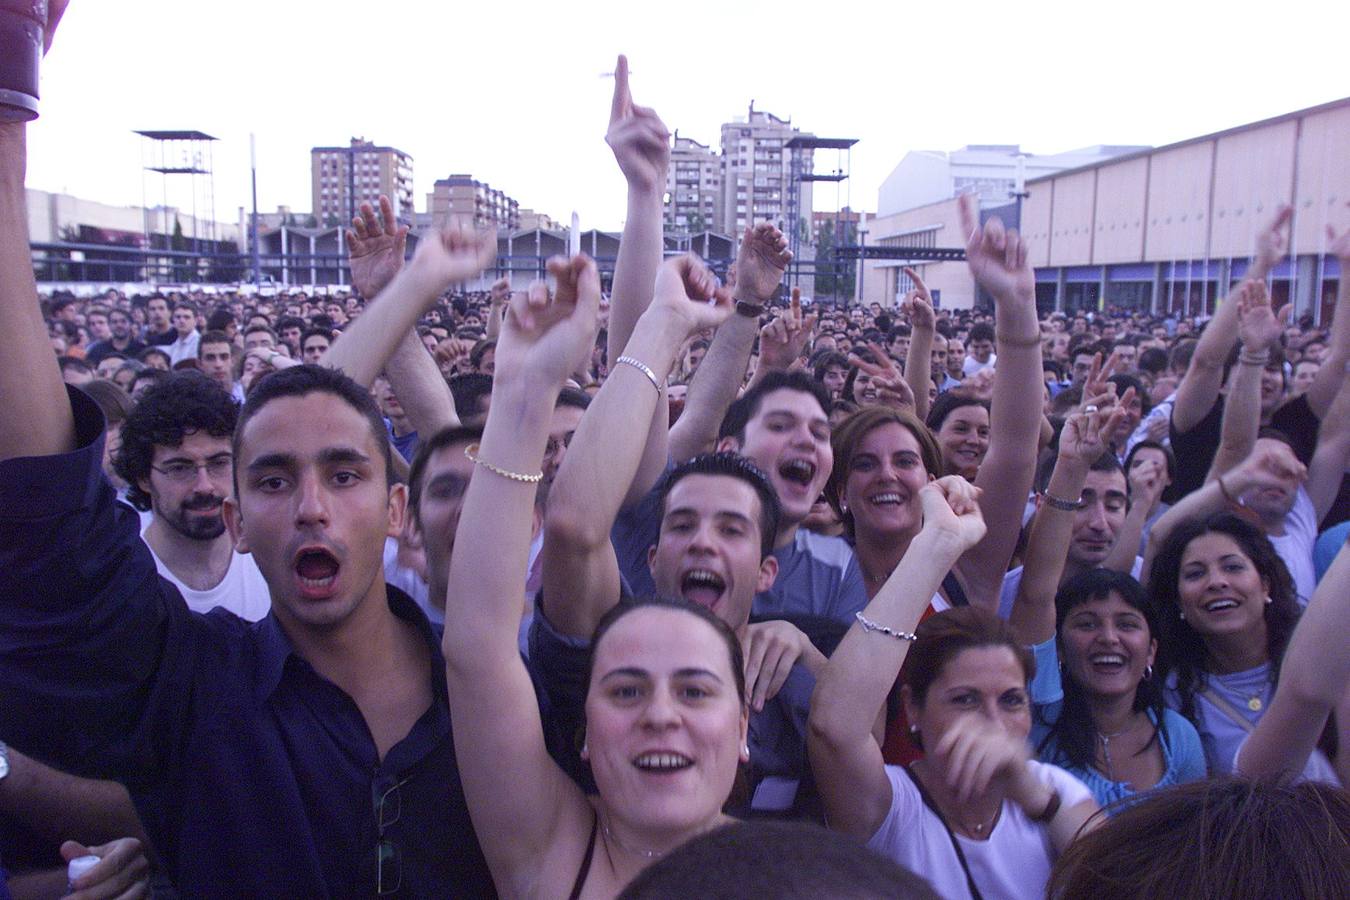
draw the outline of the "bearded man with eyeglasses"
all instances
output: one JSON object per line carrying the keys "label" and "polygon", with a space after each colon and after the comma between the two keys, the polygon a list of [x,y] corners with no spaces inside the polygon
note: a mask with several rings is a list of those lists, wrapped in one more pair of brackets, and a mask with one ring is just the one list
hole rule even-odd
{"label": "bearded man with eyeglasses", "polygon": [[239,412],[233,398],[213,380],[197,372],[176,373],[147,391],[123,425],[121,445],[113,464],[128,486],[126,500],[142,514],[142,537],[152,552],[159,574],[179,588],[191,609],[202,613],[221,606],[251,622],[264,618],[271,606],[267,585],[252,555],[236,553],[223,519],[222,505],[232,492],[231,439]]}

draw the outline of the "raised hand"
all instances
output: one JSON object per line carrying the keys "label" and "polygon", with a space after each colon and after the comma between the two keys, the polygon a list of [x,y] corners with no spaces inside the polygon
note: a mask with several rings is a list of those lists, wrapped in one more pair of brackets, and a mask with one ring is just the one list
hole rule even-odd
{"label": "raised hand", "polygon": [[1134,398],[1133,388],[1129,388],[1119,404],[1113,392],[1104,392],[1093,397],[1078,410],[1066,418],[1060,437],[1058,456],[1077,460],[1088,467],[1105,453],[1110,445],[1110,439],[1125,415],[1129,404]]}
{"label": "raised hand", "polygon": [[789,242],[775,226],[766,222],[747,228],[734,265],[736,298],[760,305],[772,298],[783,278],[786,268],[793,255],[787,248]]}
{"label": "raised hand", "polygon": [[438,365],[444,374],[453,374],[461,364],[467,362],[474,343],[465,339],[455,338],[447,338],[438,344],[434,353]]}
{"label": "raised hand", "polygon": [[1280,310],[1278,315],[1273,312],[1270,298],[1263,281],[1245,280],[1239,286],[1237,293],[1239,324],[1239,335],[1244,349],[1250,352],[1259,352],[1267,350],[1279,340],[1293,312],[1293,305],[1287,305]]}
{"label": "raised hand", "polygon": [[749,624],[746,633],[745,672],[746,690],[753,711],[762,711],[766,702],[776,697],[798,660],[815,655],[822,664],[824,659],[801,630],[789,622],[780,619]]}
{"label": "raised hand", "polygon": [[903,270],[916,286],[907,293],[900,306],[900,310],[909,320],[913,328],[931,330],[935,329],[935,314],[930,293],[921,278],[914,269],[905,266]]}
{"label": "raised hand", "polygon": [[558,386],[588,360],[594,342],[594,329],[600,294],[600,280],[594,261],[583,255],[571,258],[555,257],[547,262],[548,273],[556,279],[556,287],[551,295],[544,282],[535,282],[527,292],[512,297],[496,348],[494,380],[509,381],[528,376],[536,378],[541,386]]}
{"label": "raised hand", "polygon": [[1027,261],[1027,246],[1016,230],[1006,230],[998,217],[991,217],[981,229],[978,223],[978,209],[975,194],[965,194],[960,199],[960,211],[963,233],[966,237],[966,252],[969,268],[975,280],[999,302],[1008,301],[1034,302],[1035,290],[1034,274]]}
{"label": "raised hand", "polygon": [[950,390],[960,396],[967,396],[986,401],[991,400],[995,375],[995,369],[987,367],[966,378]]}
{"label": "raised hand", "polygon": [[1127,474],[1129,485],[1129,495],[1133,504],[1142,504],[1145,510],[1151,510],[1165,488],[1165,467],[1155,460],[1148,460],[1133,466]]}
{"label": "raised hand", "polygon": [[1256,241],[1256,264],[1261,277],[1286,257],[1288,250],[1288,237],[1286,229],[1292,219],[1293,207],[1287,204],[1281,204],[1277,209],[1273,219],[1258,233]]}
{"label": "raised hand", "polygon": [[803,349],[812,336],[818,318],[816,314],[803,315],[800,300],[800,288],[793,288],[792,301],[786,313],[776,317],[760,330],[760,366],[783,370],[790,368],[798,359]]}
{"label": "raised hand", "polygon": [[658,270],[652,306],[673,314],[685,324],[689,334],[707,328],[715,328],[728,318],[735,307],[729,288],[719,286],[713,273],[694,254],[686,254],[666,261]]}
{"label": "raised hand", "polygon": [[928,534],[944,542],[958,556],[979,542],[985,535],[986,527],[979,505],[981,489],[959,476],[947,476],[924,485],[920,492],[923,514],[922,534]]}
{"label": "raised hand", "polygon": [[398,225],[388,196],[381,195],[379,199],[380,219],[376,219],[374,210],[369,203],[363,202],[346,235],[349,251],[349,262],[353,287],[369,302],[398,274],[404,263],[408,225]]}
{"label": "raised hand", "polygon": [[958,717],[944,733],[932,752],[943,764],[948,786],[953,789],[959,802],[964,803],[985,792],[996,779],[1014,779],[1026,769],[1030,756],[1026,739],[1013,736],[999,724],[980,715],[964,715]]}
{"label": "raised hand", "polygon": [[1227,491],[1233,495],[1240,495],[1252,489],[1279,489],[1293,492],[1303,482],[1307,474],[1306,468],[1284,442],[1259,439],[1254,449],[1238,466],[1221,476],[1220,480],[1233,487]]}
{"label": "raised hand", "polygon": [[439,286],[437,294],[454,284],[477,275],[491,265],[496,255],[496,236],[489,231],[477,231],[465,225],[447,225],[439,231],[432,230],[425,233],[419,243],[411,264],[418,274]]}
{"label": "raised hand", "polygon": [[619,55],[615,71],[615,85],[606,140],[613,152],[621,170],[631,187],[648,190],[663,190],[670,159],[669,132],[654,110],[633,104],[630,90],[627,57]]}
{"label": "raised hand", "polygon": [[510,297],[510,281],[506,278],[500,278],[492,284],[489,290],[490,306],[495,309],[499,309],[505,306]]}

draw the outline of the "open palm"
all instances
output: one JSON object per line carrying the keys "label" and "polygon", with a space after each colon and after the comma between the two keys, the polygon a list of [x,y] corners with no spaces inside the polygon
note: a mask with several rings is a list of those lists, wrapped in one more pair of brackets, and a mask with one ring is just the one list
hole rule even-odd
{"label": "open palm", "polygon": [[346,232],[349,251],[349,262],[353,287],[369,302],[398,274],[404,263],[408,226],[397,224],[389,198],[382,195],[379,199],[380,219],[376,219],[373,209],[369,203],[362,203],[359,216],[353,218],[353,227]]}

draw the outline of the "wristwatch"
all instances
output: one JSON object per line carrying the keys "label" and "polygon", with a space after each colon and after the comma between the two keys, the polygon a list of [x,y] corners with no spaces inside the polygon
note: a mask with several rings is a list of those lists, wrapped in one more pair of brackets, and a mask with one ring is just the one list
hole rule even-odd
{"label": "wristwatch", "polygon": [[7,745],[0,741],[0,781],[9,775],[10,771],[9,753]]}
{"label": "wristwatch", "polygon": [[735,304],[735,309],[737,313],[748,318],[757,318],[764,313],[764,304],[756,304],[741,300],[737,300]]}

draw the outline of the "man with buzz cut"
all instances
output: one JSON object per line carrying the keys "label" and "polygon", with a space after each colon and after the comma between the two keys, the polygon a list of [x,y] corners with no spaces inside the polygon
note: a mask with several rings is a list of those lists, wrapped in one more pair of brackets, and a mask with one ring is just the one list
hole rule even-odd
{"label": "man with buzz cut", "polygon": [[[0,429],[0,731],[12,746],[80,776],[113,778],[126,785],[168,877],[181,896],[364,897],[397,893],[420,897],[491,897],[495,889],[469,818],[456,764],[440,641],[410,597],[385,585],[382,562],[386,538],[401,531],[406,491],[393,477],[384,424],[367,390],[337,371],[301,365],[262,379],[239,416],[231,444],[234,492],[222,509],[236,551],[252,554],[268,585],[272,612],[255,624],[220,609],[204,615],[190,611],[176,585],[159,577],[132,510],[118,501],[101,471],[104,424],[97,406],[63,385],[45,336],[29,255],[24,182],[26,125],[3,121],[0,131],[0,332],[0,416],[24,427]],[[412,292],[428,307],[451,285],[477,275],[495,254],[495,237],[449,231],[424,238],[412,263],[385,291],[391,298]],[[181,462],[210,467],[213,456],[196,454]]]}

